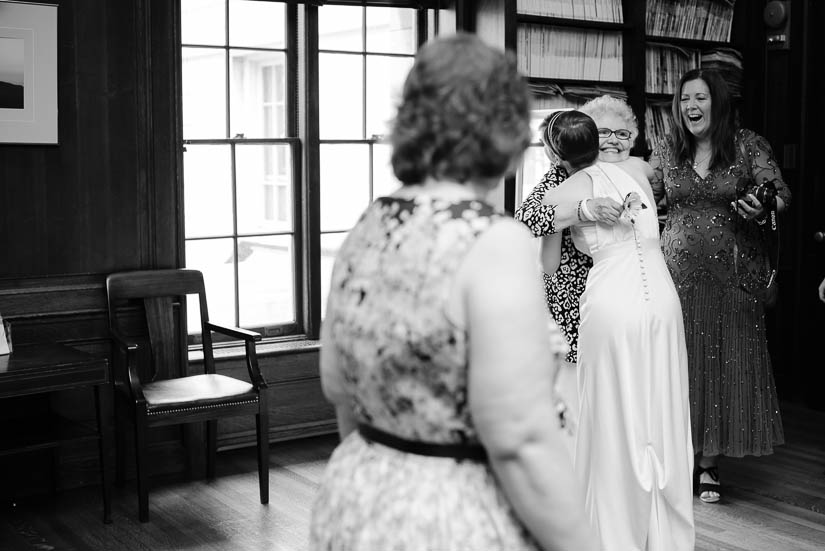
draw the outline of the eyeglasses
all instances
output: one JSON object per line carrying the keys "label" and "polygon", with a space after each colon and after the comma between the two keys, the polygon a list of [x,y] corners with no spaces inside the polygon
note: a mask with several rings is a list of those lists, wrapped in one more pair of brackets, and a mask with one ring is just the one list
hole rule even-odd
{"label": "eyeglasses", "polygon": [[632,135],[631,131],[624,129],[613,130],[606,128],[598,128],[598,134],[600,138],[610,138],[611,134],[615,134],[616,138],[623,140],[629,140]]}

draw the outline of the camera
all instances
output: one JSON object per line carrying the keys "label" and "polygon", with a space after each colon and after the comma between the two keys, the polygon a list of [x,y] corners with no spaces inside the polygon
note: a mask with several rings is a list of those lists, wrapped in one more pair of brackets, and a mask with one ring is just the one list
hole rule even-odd
{"label": "camera", "polygon": [[773,210],[776,208],[776,202],[777,192],[775,179],[769,180],[765,179],[760,185],[752,185],[744,190],[741,194],[739,198],[749,202],[748,195],[753,194],[766,211]]}

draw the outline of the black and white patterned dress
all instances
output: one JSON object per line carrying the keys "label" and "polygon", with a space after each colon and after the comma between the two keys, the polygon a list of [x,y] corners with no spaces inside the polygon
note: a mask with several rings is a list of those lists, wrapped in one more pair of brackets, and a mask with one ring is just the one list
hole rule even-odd
{"label": "black and white patterned dress", "polygon": [[[579,304],[580,296],[584,291],[589,271],[593,263],[591,257],[580,251],[573,244],[569,229],[564,229],[562,234],[561,257],[559,268],[553,275],[544,274],[544,281],[546,302],[552,316],[566,337],[569,347],[567,361],[575,364],[578,350]],[[542,200],[548,189],[557,186],[567,178],[567,172],[560,166],[552,165],[548,171],[515,212],[515,218],[527,225],[536,238],[555,233],[555,207],[551,205],[543,205]]]}

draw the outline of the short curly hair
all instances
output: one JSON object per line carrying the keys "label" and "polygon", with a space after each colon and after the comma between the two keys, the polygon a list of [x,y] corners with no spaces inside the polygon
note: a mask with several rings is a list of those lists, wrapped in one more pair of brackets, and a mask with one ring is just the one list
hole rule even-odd
{"label": "short curly hair", "polygon": [[512,55],[493,48],[471,33],[459,33],[434,39],[422,46],[406,79],[391,136],[393,149],[391,161],[395,175],[405,185],[421,183],[428,177],[451,180],[462,183],[477,179],[499,178],[511,170],[530,142],[530,95],[526,82],[518,72]]}
{"label": "short curly hair", "polygon": [[631,131],[632,135],[631,140],[635,140],[639,133],[637,119],[631,107],[623,100],[610,95],[603,95],[592,99],[587,102],[578,109],[595,120],[603,115],[608,114],[620,117],[625,121],[626,129]]}

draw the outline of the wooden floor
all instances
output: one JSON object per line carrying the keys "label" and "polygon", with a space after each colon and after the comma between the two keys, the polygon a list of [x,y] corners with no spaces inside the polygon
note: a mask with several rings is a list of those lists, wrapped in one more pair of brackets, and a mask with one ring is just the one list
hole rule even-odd
{"label": "wooden floor", "polygon": [[[309,511],[326,460],[338,440],[331,436],[271,445],[271,504],[260,506],[253,448],[224,452],[218,456],[218,477],[213,482],[172,480],[154,483],[150,496],[150,524],[138,523],[133,484],[115,491],[112,524],[102,525],[99,493],[95,487],[63,493],[46,506],[20,505],[0,511],[0,551],[37,551],[232,550],[300,551],[306,549]],[[708,505],[695,500],[697,551],[825,551],[825,412],[814,412],[787,403],[783,409],[788,443],[771,456],[727,461],[721,465],[721,474],[727,490],[722,504]]]}

